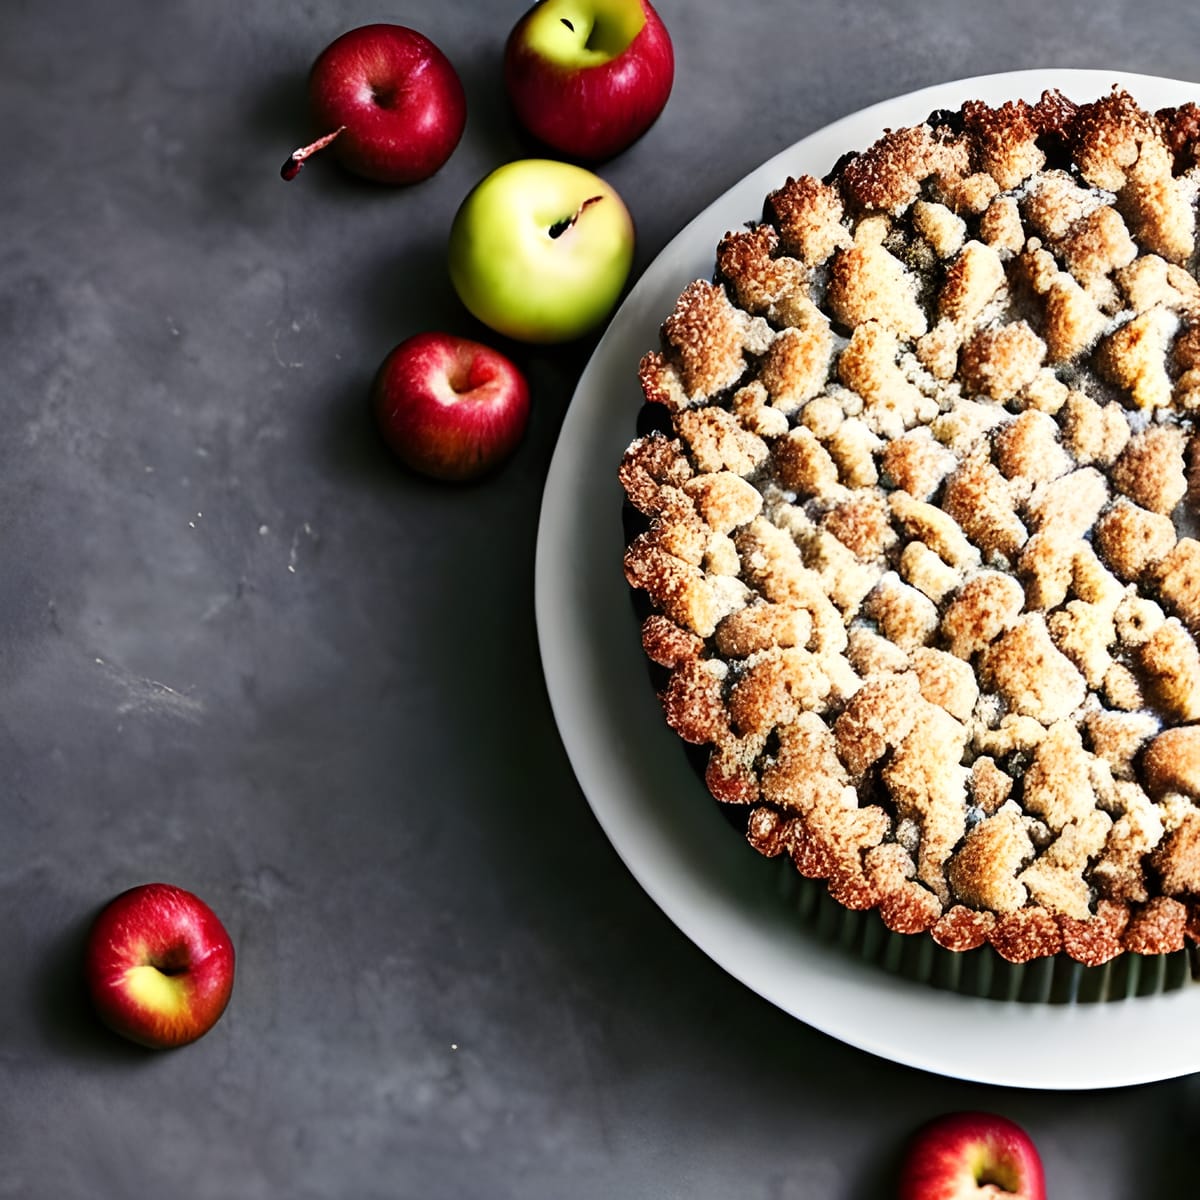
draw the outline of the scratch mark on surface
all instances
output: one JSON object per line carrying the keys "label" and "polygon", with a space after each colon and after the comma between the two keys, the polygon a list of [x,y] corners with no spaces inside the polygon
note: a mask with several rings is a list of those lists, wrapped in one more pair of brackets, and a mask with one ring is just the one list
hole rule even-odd
{"label": "scratch mark on surface", "polygon": [[[277,325],[273,330],[272,343],[272,350],[278,365],[286,369],[297,369],[305,367],[303,360],[285,360],[280,352],[279,345],[280,338],[284,333]],[[292,321],[290,335],[300,332],[299,323]]]}
{"label": "scratch mark on surface", "polygon": [[289,553],[289,559],[287,568],[290,573],[296,573],[299,555],[300,540],[303,536],[311,541],[316,541],[315,533],[310,524],[306,521],[296,530],[292,538]]}
{"label": "scratch mark on surface", "polygon": [[142,714],[163,715],[197,722],[204,714],[206,708],[201,700],[184,694],[157,680],[138,676],[97,656],[94,661],[103,668],[109,678],[122,694],[116,708],[117,715]]}

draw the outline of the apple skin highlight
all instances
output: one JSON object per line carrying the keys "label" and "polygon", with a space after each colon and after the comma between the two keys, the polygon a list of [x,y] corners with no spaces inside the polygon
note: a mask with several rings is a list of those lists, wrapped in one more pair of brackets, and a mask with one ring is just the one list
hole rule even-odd
{"label": "apple skin highlight", "polygon": [[191,1042],[206,1034],[223,1014],[232,993],[236,957],[230,936],[212,909],[194,894],[169,884],[151,883],[129,889],[112,900],[98,915],[89,932],[84,957],[84,975],[89,994],[99,1018],[118,1034],[152,1049],[174,1048]]}

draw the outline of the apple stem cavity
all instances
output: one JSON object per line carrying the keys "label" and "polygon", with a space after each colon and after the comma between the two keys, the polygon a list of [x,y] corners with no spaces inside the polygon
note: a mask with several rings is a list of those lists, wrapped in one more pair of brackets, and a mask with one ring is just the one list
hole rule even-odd
{"label": "apple stem cavity", "polygon": [[285,182],[294,179],[299,173],[308,158],[327,147],[345,130],[347,126],[343,125],[311,143],[294,151],[282,167],[280,173]]}
{"label": "apple stem cavity", "polygon": [[592,205],[602,200],[602,196],[597,195],[585,199],[572,216],[555,222],[548,231],[551,238],[555,240],[576,224],[585,210]]}

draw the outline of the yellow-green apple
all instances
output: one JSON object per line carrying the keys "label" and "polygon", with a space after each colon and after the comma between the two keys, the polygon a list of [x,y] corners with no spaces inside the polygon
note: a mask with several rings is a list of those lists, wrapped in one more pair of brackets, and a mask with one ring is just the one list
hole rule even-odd
{"label": "yellow-green apple", "polygon": [[581,335],[602,322],[618,299],[632,265],[635,227],[626,206],[611,185],[583,167],[547,159],[523,159],[503,165],[481,181],[464,200],[453,221],[449,241],[449,266],[452,282],[464,304],[481,321],[507,336],[530,342],[562,342]]}
{"label": "yellow-green apple", "polygon": [[307,158],[326,147],[349,170],[378,182],[408,185],[433,175],[447,160],[460,139],[465,124],[466,104],[462,84],[452,64],[433,42],[415,30],[400,25],[374,24],[353,29],[336,39],[317,58],[309,74],[308,91],[313,124],[323,133],[317,140],[295,151],[280,170],[284,179],[293,179]]}
{"label": "yellow-green apple", "polygon": [[425,332],[409,338],[393,349],[378,370],[372,389],[372,406],[383,436],[401,460],[415,470],[439,479],[460,481],[475,478],[494,468],[514,451],[525,431],[530,409],[529,391],[524,376],[507,357],[480,343],[442,332]]}
{"label": "yellow-green apple", "polygon": [[217,1022],[229,1001],[234,981],[234,945],[220,920],[204,901],[184,889],[164,883],[147,883],[124,892],[107,904],[91,926],[86,945],[84,964],[85,982],[98,1015],[111,1029],[144,1046],[159,1049],[178,1047],[201,1037]]}
{"label": "yellow-green apple", "polygon": [[570,156],[590,160],[604,159],[627,147],[648,129],[666,104],[674,78],[673,45],[664,24],[648,0],[540,0],[520,19],[507,40],[505,54],[505,85],[518,120],[541,141]]}
{"label": "yellow-green apple", "polygon": [[983,1112],[958,1112],[937,1117],[918,1131],[909,1142],[900,1170],[898,1200],[1020,1200],[1045,1200],[1044,1174],[1040,1157],[1031,1138],[1018,1124],[996,1114]]}

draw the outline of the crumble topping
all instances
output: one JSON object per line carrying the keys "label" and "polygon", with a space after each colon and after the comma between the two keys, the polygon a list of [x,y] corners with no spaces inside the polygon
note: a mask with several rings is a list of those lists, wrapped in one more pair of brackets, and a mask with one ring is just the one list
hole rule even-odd
{"label": "crumble topping", "polygon": [[877,908],[888,927],[961,951],[988,943],[1014,963],[1061,952],[1095,965],[1126,951],[1160,954],[1200,939],[1200,429],[1200,265],[1197,261],[1200,108],[1193,104],[1151,115],[1118,89],[1084,106],[1050,91],[1036,103],[966,104],[846,157],[828,179],[791,178],[766,198],[762,220],[721,239],[713,279],[688,285],[639,371],[645,397],[665,418],[626,452],[618,478],[644,523],[626,547],[625,575],[651,602],[641,635],[647,656],[666,673],[661,698],[667,721],[684,740],[708,748],[707,784],[718,799],[747,808],[747,838],[765,856],[785,855],[849,909]]}

